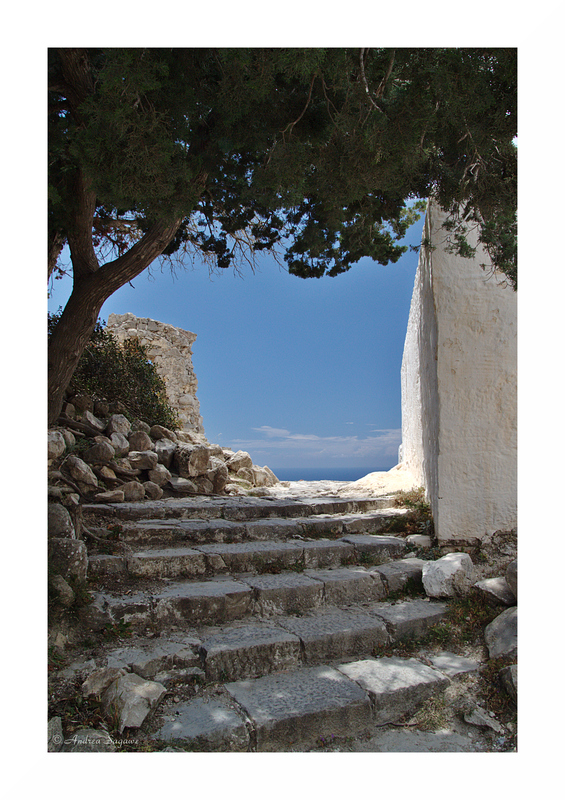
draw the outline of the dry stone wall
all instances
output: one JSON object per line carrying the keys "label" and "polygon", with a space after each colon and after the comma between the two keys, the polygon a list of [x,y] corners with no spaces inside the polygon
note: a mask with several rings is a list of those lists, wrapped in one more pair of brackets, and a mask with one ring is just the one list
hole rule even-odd
{"label": "dry stone wall", "polygon": [[517,295],[504,280],[481,267],[481,263],[489,263],[488,255],[480,248],[474,260],[458,257],[446,251],[443,213],[431,203],[428,208],[423,236],[432,246],[421,248],[408,325],[401,372],[402,400],[402,437],[401,460],[425,489],[431,504],[436,533],[440,542],[482,540],[498,530],[512,530],[517,523]]}
{"label": "dry stone wall", "polygon": [[106,328],[121,342],[131,338],[137,338],[147,349],[148,354],[158,373],[164,379],[169,403],[178,414],[183,430],[204,434],[204,427],[196,394],[198,383],[192,363],[192,345],[198,336],[194,333],[148,318],[139,318],[130,313],[120,315],[110,314]]}

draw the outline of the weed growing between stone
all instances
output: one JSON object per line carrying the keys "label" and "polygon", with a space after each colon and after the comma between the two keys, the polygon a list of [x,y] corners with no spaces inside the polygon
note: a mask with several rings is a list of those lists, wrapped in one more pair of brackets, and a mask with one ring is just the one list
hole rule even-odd
{"label": "weed growing between stone", "polygon": [[408,514],[396,519],[392,519],[382,532],[385,533],[403,533],[407,535],[416,534],[425,534],[433,537],[434,533],[430,504],[425,497],[424,488],[419,488],[406,491],[400,491],[395,494],[394,502],[394,506],[398,508],[405,508],[409,509]]}
{"label": "weed growing between stone", "polygon": [[446,701],[445,695],[443,693],[433,696],[423,703],[421,707],[411,719],[411,725],[421,731],[433,732],[445,728],[449,725],[449,710]]}

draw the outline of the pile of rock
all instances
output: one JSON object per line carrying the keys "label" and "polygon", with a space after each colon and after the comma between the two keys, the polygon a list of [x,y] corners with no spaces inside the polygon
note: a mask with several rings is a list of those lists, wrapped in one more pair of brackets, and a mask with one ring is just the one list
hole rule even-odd
{"label": "pile of rock", "polygon": [[141,421],[130,422],[123,413],[111,413],[108,404],[94,404],[90,398],[74,398],[73,406],[67,405],[57,427],[48,431],[48,465],[50,469],[50,499],[65,500],[65,505],[77,503],[81,496],[89,501],[110,502],[134,501],[190,494],[263,494],[267,487],[277,484],[278,480],[269,468],[256,466],[248,453],[210,444],[202,434],[185,431],[172,431],[160,425],[150,426]]}
{"label": "pile of rock", "polygon": [[[483,596],[494,606],[507,606],[485,629],[484,636],[490,659],[504,658],[511,662],[517,662],[517,559],[512,560],[507,566],[503,575],[476,581],[475,568],[469,555],[465,553],[450,553],[435,561],[424,562],[422,569],[422,583],[427,595],[432,598],[447,598],[467,595],[473,592]],[[516,701],[517,695],[517,663],[509,663],[500,670],[500,679],[510,696]]]}

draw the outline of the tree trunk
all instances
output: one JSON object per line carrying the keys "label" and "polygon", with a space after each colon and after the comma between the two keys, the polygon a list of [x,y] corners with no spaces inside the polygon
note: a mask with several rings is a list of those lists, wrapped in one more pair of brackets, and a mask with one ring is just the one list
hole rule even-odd
{"label": "tree trunk", "polygon": [[84,350],[93,332],[102,303],[94,299],[85,286],[80,290],[74,290],[50,338],[48,348],[48,424],[53,426],[61,412],[65,391],[68,386]]}
{"label": "tree trunk", "polygon": [[61,411],[64,395],[82,354],[92,334],[103,303],[119,288],[145,270],[163,251],[174,237],[181,220],[177,219],[170,222],[163,221],[155,223],[145,236],[121,257],[93,271],[80,271],[75,276],[73,291],[65,308],[49,340],[48,353],[48,424],[54,425]]}

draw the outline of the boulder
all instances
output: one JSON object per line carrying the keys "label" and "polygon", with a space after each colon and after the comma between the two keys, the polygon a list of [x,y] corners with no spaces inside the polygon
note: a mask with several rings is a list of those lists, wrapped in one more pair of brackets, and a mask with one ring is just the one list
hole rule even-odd
{"label": "boulder", "polygon": [[517,703],[517,665],[513,664],[502,668],[499,673],[500,680],[505,689],[515,703]]}
{"label": "boulder", "polygon": [[236,475],[239,480],[245,481],[254,486],[254,475],[253,471],[251,467],[242,467],[236,471]]}
{"label": "boulder", "polygon": [[48,503],[48,537],[63,538],[76,538],[75,529],[70,515],[67,509],[59,503]]}
{"label": "boulder", "polygon": [[148,470],[154,469],[158,462],[158,457],[157,453],[151,450],[147,450],[143,451],[129,451],[128,460],[133,469]]}
{"label": "boulder", "polygon": [[222,493],[228,481],[228,469],[224,461],[214,455],[210,460],[209,464],[210,468],[207,474],[207,478],[212,482],[214,493]]}
{"label": "boulder", "polygon": [[194,431],[180,430],[176,431],[177,439],[180,443],[195,444],[201,446],[206,446],[207,441],[203,435],[199,434]]}
{"label": "boulder", "polygon": [[477,705],[476,705],[464,711],[463,717],[464,721],[471,725],[481,728],[489,728],[497,733],[501,734],[504,733],[504,729],[491,712],[486,711],[485,709]]}
{"label": "boulder", "polygon": [[474,584],[473,588],[481,593],[492,603],[510,606],[516,604],[516,599],[507,582],[504,577],[487,578]]}
{"label": "boulder", "polygon": [[66,428],[64,428],[60,431],[64,439],[67,449],[70,449],[76,445],[76,438],[72,431]]}
{"label": "boulder", "polygon": [[117,479],[116,474],[113,469],[106,465],[103,465],[99,470],[99,475],[104,481],[108,480],[109,481],[116,481]]}
{"label": "boulder", "polygon": [[150,429],[150,435],[153,440],[157,441],[163,439],[169,440],[176,443],[178,440],[176,434],[172,431],[163,426],[159,425],[153,425]]}
{"label": "boulder", "polygon": [[124,498],[126,502],[133,502],[143,500],[145,496],[145,491],[143,485],[136,480],[122,484],[120,488],[124,494]]}
{"label": "boulder", "polygon": [[62,413],[71,419],[75,419],[77,414],[77,410],[74,404],[69,402],[64,402],[62,408]]}
{"label": "boulder", "polygon": [[506,580],[511,591],[517,600],[517,560],[513,560],[508,566],[506,570]]}
{"label": "boulder", "polygon": [[426,562],[422,569],[422,582],[427,595],[433,597],[444,597],[463,596],[470,591],[474,578],[474,569],[472,561],[469,555],[465,553],[449,553],[436,561]]}
{"label": "boulder", "polygon": [[201,445],[179,444],[176,449],[174,460],[177,467],[178,474],[182,477],[188,479],[207,474],[210,457],[208,449]]}
{"label": "boulder", "polygon": [[62,432],[55,430],[50,430],[48,433],[48,460],[53,460],[64,454],[66,450],[66,443]]}
{"label": "boulder", "polygon": [[129,442],[126,436],[122,433],[115,431],[110,434],[110,441],[115,451],[115,455],[118,457],[123,457],[128,455],[130,447]]}
{"label": "boulder", "polygon": [[116,453],[112,445],[106,442],[98,442],[88,449],[83,454],[83,460],[90,464],[106,464],[112,460],[115,457]]}
{"label": "boulder", "polygon": [[72,478],[78,485],[80,490],[86,494],[95,490],[98,488],[98,482],[96,477],[89,466],[80,458],[76,456],[70,455],[65,460],[63,465],[68,471]]}
{"label": "boulder", "polygon": [[139,419],[135,419],[132,423],[132,431],[140,431],[149,434],[150,430],[150,426],[143,421]]}
{"label": "boulder", "polygon": [[105,429],[107,435],[109,436],[113,433],[119,433],[127,437],[131,431],[131,424],[127,418],[122,414],[112,414]]}
{"label": "boulder", "polygon": [[86,545],[83,541],[69,538],[50,538],[48,544],[48,561],[50,573],[53,575],[56,573],[66,579],[71,578],[81,582],[86,580],[88,565],[88,558]]}
{"label": "boulder", "polygon": [[141,430],[138,430],[131,432],[128,438],[131,451],[150,451],[154,449],[154,445],[149,435],[145,432]]}
{"label": "boulder", "polygon": [[75,603],[75,594],[72,588],[62,576],[58,574],[49,576],[48,585],[49,595],[55,599],[59,604],[66,608],[70,608]]}
{"label": "boulder", "polygon": [[81,417],[81,421],[87,424],[93,428],[101,433],[105,431],[106,427],[106,422],[102,420],[95,416],[92,412],[87,410],[88,411],[84,411]]}
{"label": "boulder", "polygon": [[159,500],[163,495],[163,489],[156,483],[150,480],[142,484],[144,491],[146,497],[151,500]]}
{"label": "boulder", "polygon": [[105,503],[109,503],[124,502],[125,498],[125,494],[123,490],[119,489],[113,489],[115,490],[110,490],[96,494],[94,498],[97,502]]}
{"label": "boulder", "polygon": [[154,468],[148,471],[148,479],[159,487],[163,486],[170,480],[171,476],[170,472],[163,464],[157,463]]}
{"label": "boulder", "polygon": [[152,710],[157,706],[166,691],[165,687],[158,683],[146,680],[134,673],[127,673],[112,682],[102,696],[102,702],[106,713],[113,717],[115,713],[118,717],[117,727],[120,733],[126,728],[139,728]]}
{"label": "boulder", "polygon": [[158,462],[168,469],[170,468],[173,461],[173,457],[177,448],[177,444],[169,439],[161,438],[155,442],[155,451],[158,457]]}
{"label": "boulder", "polygon": [[111,667],[106,667],[96,670],[89,674],[88,678],[82,684],[81,689],[83,696],[87,697],[92,696],[100,696],[109,687],[112,682],[127,674],[127,670],[123,668]]}
{"label": "boulder", "polygon": [[195,494],[199,492],[198,488],[194,482],[188,479],[173,475],[172,474],[168,485],[176,492],[180,494]]}
{"label": "boulder", "polygon": [[199,476],[194,479],[197,489],[198,493],[203,494],[214,494],[214,484],[208,477],[204,475],[205,476]]}
{"label": "boulder", "polygon": [[264,486],[269,487],[277,484],[278,480],[272,471],[267,467],[259,467],[254,465],[251,469],[253,477],[253,483],[257,486]]}
{"label": "boulder", "polygon": [[250,454],[241,450],[237,452],[226,461],[229,471],[238,473],[240,469],[245,468],[251,469],[253,463]]}
{"label": "boulder", "polygon": [[499,615],[485,628],[484,635],[489,653],[489,658],[493,659],[503,656],[510,656],[512,657],[517,655],[517,607],[515,606],[504,611]]}

